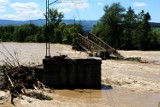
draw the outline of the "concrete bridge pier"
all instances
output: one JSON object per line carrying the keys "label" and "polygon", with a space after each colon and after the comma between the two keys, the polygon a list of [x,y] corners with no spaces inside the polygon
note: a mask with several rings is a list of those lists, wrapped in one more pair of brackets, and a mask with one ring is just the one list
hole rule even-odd
{"label": "concrete bridge pier", "polygon": [[37,70],[36,74],[39,80],[45,84],[54,88],[63,89],[100,89],[101,87],[101,63],[102,63],[101,59],[92,58],[88,59],[66,59],[46,58],[44,59],[43,60],[43,70]]}

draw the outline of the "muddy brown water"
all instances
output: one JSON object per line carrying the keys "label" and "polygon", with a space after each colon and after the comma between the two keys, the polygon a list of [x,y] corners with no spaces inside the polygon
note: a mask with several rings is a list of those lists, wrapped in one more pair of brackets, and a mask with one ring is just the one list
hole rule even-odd
{"label": "muddy brown water", "polygon": [[145,93],[137,93],[133,91],[120,88],[112,88],[114,89],[104,90],[68,90],[56,90],[56,93],[61,96],[63,96],[64,99],[70,99],[72,102],[69,103],[74,105],[75,103],[76,107],[87,107],[87,105],[90,107],[158,107],[158,105],[160,97],[160,93],[149,92]]}
{"label": "muddy brown water", "polygon": [[[22,100],[19,106],[32,107],[47,107],[51,106],[60,107],[157,107],[160,102],[160,56],[160,51],[151,51],[147,52],[137,51],[120,51],[121,54],[127,57],[143,57],[141,58],[148,63],[143,63],[126,61],[106,60],[102,62],[102,83],[105,84],[102,89],[96,90],[87,89],[79,90],[81,89],[69,90],[55,90],[55,93],[53,93],[53,101],[43,101],[32,99],[33,103],[28,103],[27,100]],[[45,43],[0,43],[0,52],[1,50],[0,59],[2,64],[5,59],[5,55],[10,57],[12,59],[8,52],[3,48],[5,47],[12,55],[16,55],[20,63],[25,64],[42,64],[42,60],[45,56]],[[72,58],[85,58],[88,56],[83,52],[79,52],[71,49],[71,46],[67,45],[51,44],[51,56],[56,55],[63,54],[67,55]],[[0,105],[0,107],[4,107],[5,105]],[[10,107],[8,103],[6,106]]]}

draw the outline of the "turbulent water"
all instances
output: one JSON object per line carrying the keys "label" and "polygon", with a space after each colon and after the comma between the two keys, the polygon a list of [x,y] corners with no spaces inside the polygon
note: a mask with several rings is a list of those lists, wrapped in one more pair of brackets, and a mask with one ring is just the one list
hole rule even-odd
{"label": "turbulent water", "polygon": [[[44,43],[0,43],[0,60],[5,60],[8,56],[11,60],[15,59],[13,57],[19,58],[17,59],[21,62],[20,63],[24,64],[31,63],[42,64],[42,59],[45,58],[46,54],[46,44]],[[63,54],[68,55],[70,57],[79,57],[80,55],[85,57],[86,55],[86,54],[75,51],[72,52],[71,50],[71,46],[67,45],[63,45],[56,44],[52,45],[51,46],[51,52],[50,50],[51,56]]]}
{"label": "turbulent water", "polygon": [[[45,107],[49,106],[62,107],[158,107],[158,103],[160,102],[160,59],[160,52],[156,51],[145,52],[139,51],[120,51],[120,53],[126,57],[142,57],[143,62],[122,61],[116,60],[108,60],[102,61],[102,83],[106,85],[100,90],[55,90],[53,101],[42,101],[31,99],[32,103],[27,102],[28,100],[21,100],[22,105],[29,107],[41,107],[39,106]],[[45,43],[0,43],[0,58],[1,64],[7,60],[13,61],[13,62],[18,60],[20,64],[31,64],[33,63],[38,64],[42,64],[42,59],[45,58]],[[71,46],[67,45],[51,44],[51,56],[62,54],[68,55],[68,57],[72,58],[76,57],[81,58],[86,58],[87,54],[86,53],[73,50]]]}
{"label": "turbulent water", "polygon": [[1,50],[0,60],[4,60],[7,59],[8,56],[10,60],[14,60],[14,58],[12,57],[18,58],[19,62],[21,63],[25,63],[25,64],[30,62],[41,63],[41,59],[45,57],[45,44],[39,44],[23,43],[24,44],[20,43],[0,43],[0,52]]}

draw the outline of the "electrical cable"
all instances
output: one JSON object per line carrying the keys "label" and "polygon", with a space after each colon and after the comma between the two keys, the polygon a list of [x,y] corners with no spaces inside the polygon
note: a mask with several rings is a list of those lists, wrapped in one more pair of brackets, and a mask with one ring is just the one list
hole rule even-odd
{"label": "electrical cable", "polygon": [[74,7],[79,19],[79,24],[81,24],[82,20],[81,22],[81,18],[78,10],[76,6],[76,3],[72,0],[70,1],[72,2]]}

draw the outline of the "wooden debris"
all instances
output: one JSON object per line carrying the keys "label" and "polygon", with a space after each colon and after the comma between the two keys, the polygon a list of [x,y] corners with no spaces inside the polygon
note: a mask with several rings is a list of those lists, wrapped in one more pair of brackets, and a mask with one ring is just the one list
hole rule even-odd
{"label": "wooden debris", "polygon": [[[27,95],[26,90],[29,89],[34,89],[36,90],[45,89],[45,86],[39,81],[38,80],[35,75],[35,68],[38,66],[25,66],[21,65],[16,52],[15,52],[13,56],[6,47],[5,49],[5,46],[3,46],[4,50],[8,53],[9,56],[8,56],[4,53],[1,50],[0,52],[5,58],[5,59],[1,61],[5,64],[1,65],[0,66],[0,90],[8,90],[10,91],[11,101],[12,104],[15,105],[14,102],[14,98],[18,98],[16,97],[22,98],[22,95]],[[66,56],[62,56],[60,57],[64,57]]]}
{"label": "wooden debris", "polygon": [[22,99],[23,99],[21,95],[24,94],[25,94],[24,87],[25,86],[20,85],[16,85],[18,86],[13,87],[10,89],[11,99],[11,104],[15,105],[13,100],[15,100],[13,99],[18,97]]}
{"label": "wooden debris", "polygon": [[0,83],[1,87],[0,85],[0,90],[10,90],[11,100],[11,104],[15,105],[14,103],[14,99],[18,97],[19,98],[23,99],[22,96],[23,95],[27,95],[25,90],[28,89],[33,89],[37,90],[37,91],[41,89],[45,89],[45,88],[44,84],[39,81],[38,80],[35,75],[35,67],[31,67],[19,66],[13,67],[6,65],[8,66],[1,66],[0,69],[1,67],[0,71],[2,75],[1,76],[0,81],[2,81],[4,82]]}

